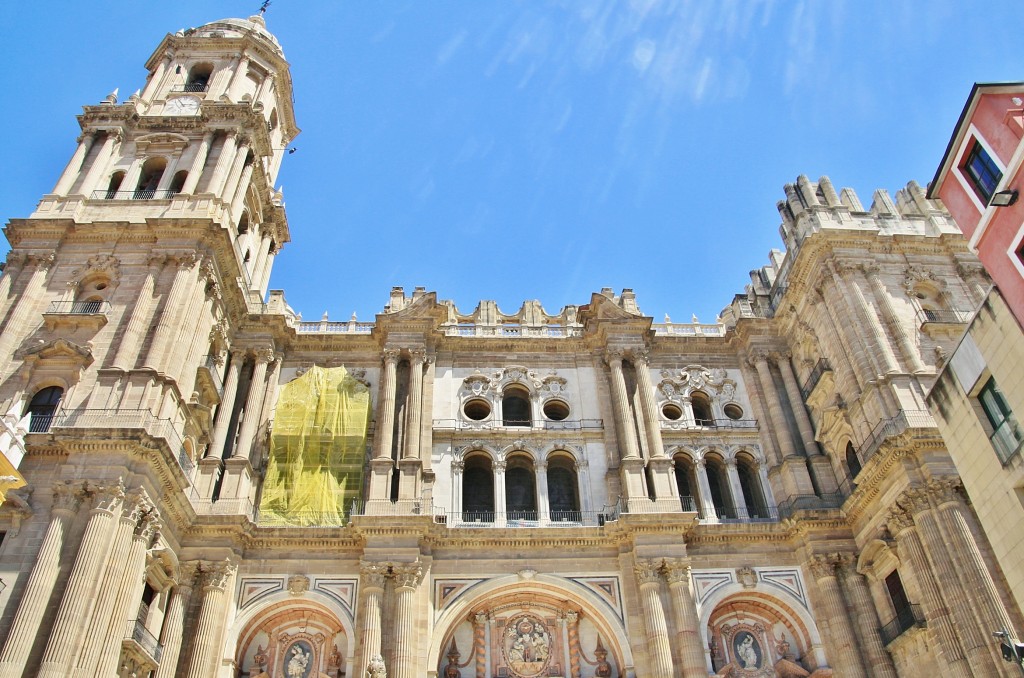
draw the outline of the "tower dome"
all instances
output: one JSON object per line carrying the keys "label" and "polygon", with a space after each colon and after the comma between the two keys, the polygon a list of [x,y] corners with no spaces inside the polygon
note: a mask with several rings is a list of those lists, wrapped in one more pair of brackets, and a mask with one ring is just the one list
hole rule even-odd
{"label": "tower dome", "polygon": [[277,39],[267,30],[264,18],[260,15],[252,15],[248,19],[232,18],[220,19],[191,30],[190,35],[201,37],[217,37],[238,38],[251,35],[268,43],[277,54],[283,57],[283,51]]}

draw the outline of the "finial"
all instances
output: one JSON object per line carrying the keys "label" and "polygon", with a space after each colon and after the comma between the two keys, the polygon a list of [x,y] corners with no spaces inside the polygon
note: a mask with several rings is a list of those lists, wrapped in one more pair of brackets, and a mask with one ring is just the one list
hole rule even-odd
{"label": "finial", "polygon": [[138,89],[129,97],[128,102],[135,103],[139,102],[141,97],[141,90]]}
{"label": "finial", "polygon": [[664,317],[664,323],[667,324],[671,324],[671,320],[669,315],[667,312]]}
{"label": "finial", "polygon": [[328,319],[328,311],[325,310],[325,311],[322,316],[321,320],[323,321],[327,321]]}
{"label": "finial", "polygon": [[269,7],[272,3],[272,0],[263,0],[260,7],[259,12],[260,15],[264,15],[267,11]]}
{"label": "finial", "polygon": [[102,103],[108,105],[117,105],[118,89],[119,88],[115,88],[112,92],[105,97]]}
{"label": "finial", "polygon": [[699,324],[699,322],[698,318],[696,314],[692,314],[692,318],[691,319],[693,324]]}

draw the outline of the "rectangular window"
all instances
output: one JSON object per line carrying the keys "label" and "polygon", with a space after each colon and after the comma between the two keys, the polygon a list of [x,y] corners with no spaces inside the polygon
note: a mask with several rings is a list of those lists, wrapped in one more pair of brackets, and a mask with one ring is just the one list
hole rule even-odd
{"label": "rectangular window", "polygon": [[983,411],[991,428],[989,437],[1001,461],[1005,462],[1018,451],[1024,439],[1024,435],[994,378],[990,377],[977,395],[977,400]]}
{"label": "rectangular window", "polygon": [[988,204],[1002,177],[1002,173],[989,155],[979,142],[975,141],[973,146],[962,166],[962,170],[972,186],[985,205]]}

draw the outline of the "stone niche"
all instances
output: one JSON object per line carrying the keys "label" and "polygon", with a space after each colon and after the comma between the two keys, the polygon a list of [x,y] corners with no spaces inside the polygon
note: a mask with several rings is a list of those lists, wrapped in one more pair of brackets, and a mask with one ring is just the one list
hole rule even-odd
{"label": "stone niche", "polygon": [[241,669],[240,675],[252,678],[337,678],[346,674],[343,650],[348,646],[341,625],[331,613],[316,606],[279,605],[265,611],[250,622],[239,639],[236,661]]}

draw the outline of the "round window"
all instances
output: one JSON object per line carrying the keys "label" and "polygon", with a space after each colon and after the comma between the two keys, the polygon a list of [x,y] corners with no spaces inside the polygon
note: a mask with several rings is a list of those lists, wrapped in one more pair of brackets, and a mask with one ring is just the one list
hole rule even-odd
{"label": "round window", "polygon": [[464,404],[463,411],[466,417],[475,421],[480,421],[485,419],[491,414],[491,407],[488,401],[481,399],[474,399],[468,401]]}
{"label": "round window", "polygon": [[735,420],[740,420],[743,416],[743,412],[742,408],[734,403],[729,403],[724,408],[724,412],[726,416],[730,419]]}
{"label": "round window", "polygon": [[568,404],[561,400],[553,399],[544,403],[543,410],[544,416],[551,420],[558,421],[564,420],[569,416],[570,410]]}
{"label": "round window", "polygon": [[670,420],[679,420],[682,416],[682,410],[676,403],[666,403],[662,408],[662,412],[665,417]]}

